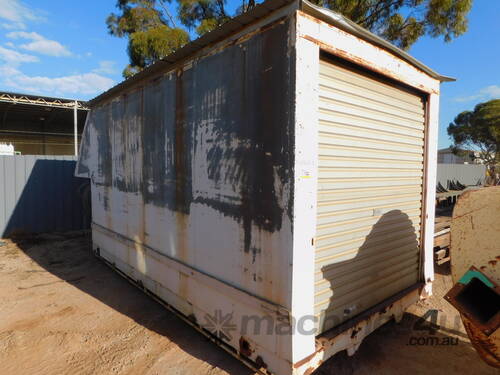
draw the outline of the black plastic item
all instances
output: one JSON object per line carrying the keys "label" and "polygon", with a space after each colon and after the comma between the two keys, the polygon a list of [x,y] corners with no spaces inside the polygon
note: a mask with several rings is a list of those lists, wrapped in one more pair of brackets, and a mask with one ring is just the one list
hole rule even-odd
{"label": "black plastic item", "polygon": [[442,193],[444,193],[448,191],[448,190],[444,188],[440,182],[439,182],[437,186],[437,192]]}

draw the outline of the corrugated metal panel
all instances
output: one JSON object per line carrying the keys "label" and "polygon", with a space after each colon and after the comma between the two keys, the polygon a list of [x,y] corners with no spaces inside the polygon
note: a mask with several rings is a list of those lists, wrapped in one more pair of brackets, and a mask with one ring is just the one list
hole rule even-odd
{"label": "corrugated metal panel", "polygon": [[[298,1],[294,0],[269,0],[256,5],[254,8],[235,17],[197,39],[185,45],[181,48],[138,73],[91,100],[88,104],[93,107],[103,100],[116,94],[141,80],[172,69],[172,65],[195,54],[200,50],[227,38],[236,31],[244,28],[257,20],[268,16],[275,10],[295,2],[301,10],[362,39],[388,50],[403,60],[423,71],[432,77],[441,81],[452,81],[456,79],[438,74],[399,48],[379,37],[339,14],[325,8],[319,7],[305,0]],[[294,12],[297,7],[291,6],[289,12]]]}
{"label": "corrugated metal panel", "polygon": [[320,61],[319,140],[318,187],[315,284],[315,314],[319,319],[319,331],[330,329],[417,282],[419,277],[419,243],[422,197],[425,114],[424,102],[420,96],[332,63]]}
{"label": "corrugated metal panel", "polygon": [[460,164],[437,164],[437,183],[441,183],[443,187],[447,188],[447,182],[450,180],[458,180],[461,184],[468,185],[476,185],[479,181],[483,184],[486,176],[486,165]]}
{"label": "corrugated metal panel", "polygon": [[[92,214],[94,223],[130,239],[155,249],[160,253],[242,290],[288,308],[291,300],[290,267],[292,254],[290,250],[293,196],[290,176],[293,169],[294,92],[295,58],[292,45],[287,42],[294,23],[292,19],[274,24],[238,43],[229,45],[215,53],[196,60],[188,67],[179,67],[176,74],[169,74],[92,109],[88,116],[76,175],[92,177]],[[100,250],[113,251],[114,245],[94,240]],[[272,46],[274,54],[266,53]]]}
{"label": "corrugated metal panel", "polygon": [[83,202],[85,196],[84,189],[89,187],[89,180],[73,177],[77,156],[46,156],[24,155],[22,156],[0,156],[0,237],[5,237],[17,233],[32,233],[88,229],[90,225],[90,202]]}

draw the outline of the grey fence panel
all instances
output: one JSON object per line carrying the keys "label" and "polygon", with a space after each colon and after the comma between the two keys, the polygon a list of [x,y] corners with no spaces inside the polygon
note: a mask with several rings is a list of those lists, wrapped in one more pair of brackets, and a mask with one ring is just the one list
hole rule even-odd
{"label": "grey fence panel", "polygon": [[6,237],[20,233],[36,233],[85,229],[90,228],[90,207],[89,180],[75,177],[74,173],[77,157],[73,156],[45,156],[23,155],[21,156],[0,156],[0,237]]}
{"label": "grey fence panel", "polygon": [[483,184],[485,178],[486,170],[486,166],[477,164],[437,164],[437,182],[442,184],[445,188],[448,180],[458,180],[461,184],[466,185],[476,185],[479,179]]}

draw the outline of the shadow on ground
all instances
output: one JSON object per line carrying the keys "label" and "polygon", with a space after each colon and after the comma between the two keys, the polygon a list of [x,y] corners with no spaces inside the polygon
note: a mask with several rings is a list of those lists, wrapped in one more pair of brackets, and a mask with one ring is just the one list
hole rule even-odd
{"label": "shadow on ground", "polygon": [[[19,285],[16,289],[32,289],[32,293],[39,293],[46,284],[65,282],[99,301],[151,331],[169,340],[173,348],[180,348],[179,354],[186,353],[186,359],[163,373],[182,375],[194,373],[209,373],[213,375],[223,373],[249,375],[253,373],[239,362],[132,285],[91,254],[90,237],[75,234],[43,235],[28,239],[16,239],[16,244],[32,260],[48,272],[61,279],[45,283]],[[449,280],[449,276],[437,275],[436,283],[442,283],[435,287],[436,294],[427,301],[420,302],[410,308],[410,313],[405,314],[401,323],[388,323],[367,337],[353,357],[349,357],[343,352],[339,353],[325,363],[316,371],[315,375],[340,374],[398,374],[402,373],[421,374],[460,374],[467,372],[478,374],[496,374],[495,370],[482,363],[467,338],[455,311],[448,307],[442,296],[448,287],[443,280]],[[209,365],[202,371],[190,371],[190,356]],[[109,353],[110,358],[114,358],[115,353]]]}
{"label": "shadow on ground", "polygon": [[434,270],[436,274],[445,275],[443,276],[451,275],[451,265],[449,261],[445,263],[440,265],[435,264]]}
{"label": "shadow on ground", "polygon": [[492,374],[496,371],[483,364],[469,342],[466,334],[457,329],[433,326],[431,322],[434,315],[438,321],[443,317],[439,310],[432,310],[429,315],[424,314],[424,318],[407,312],[400,323],[390,322],[381,327],[366,338],[354,356],[350,357],[344,352],[338,353],[316,370],[315,375],[322,375],[339,374],[343,375],[360,374],[399,374],[403,373],[416,374],[461,374],[465,373],[486,374]]}
{"label": "shadow on ground", "polygon": [[[213,344],[206,338],[155,301],[136,288],[94,256],[91,250],[90,235],[80,233],[53,235],[42,235],[29,238],[13,240],[19,248],[35,262],[47,271],[133,320],[144,327],[165,337],[188,354],[209,364],[215,368],[219,368],[231,374],[250,374],[254,373],[241,363]],[[30,285],[30,289],[44,286],[46,284]]]}

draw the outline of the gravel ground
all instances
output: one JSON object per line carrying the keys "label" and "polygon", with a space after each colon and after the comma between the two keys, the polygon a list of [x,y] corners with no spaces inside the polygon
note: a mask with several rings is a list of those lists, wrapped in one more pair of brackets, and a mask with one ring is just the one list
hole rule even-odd
{"label": "gravel ground", "polygon": [[[1,375],[20,374],[238,374],[253,374],[247,368],[141,292],[91,255],[89,239],[77,233],[61,235],[46,235],[14,242],[6,240],[0,246],[0,370]],[[451,279],[445,266],[437,270],[433,297],[412,306],[400,324],[389,323],[368,337],[353,358],[340,353],[320,367],[316,374],[398,374],[407,372],[413,374],[498,374],[498,370],[489,367],[482,362],[472,347],[454,310],[441,297],[451,286]],[[433,316],[441,327],[431,327],[429,322]],[[418,319],[423,316],[428,317],[423,323]]]}

